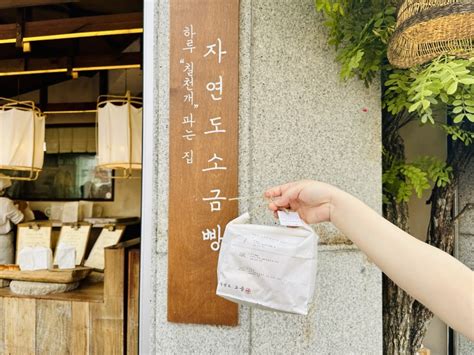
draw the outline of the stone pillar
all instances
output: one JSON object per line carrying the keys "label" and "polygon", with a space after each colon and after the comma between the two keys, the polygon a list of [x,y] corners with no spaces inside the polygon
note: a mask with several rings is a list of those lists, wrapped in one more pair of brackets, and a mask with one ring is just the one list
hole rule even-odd
{"label": "stone pillar", "polygon": [[[317,179],[334,184],[359,197],[377,211],[381,211],[381,140],[380,93],[378,82],[368,89],[358,79],[343,84],[339,78],[339,67],[335,62],[335,53],[326,43],[326,35],[322,20],[314,11],[314,0],[241,0],[240,59],[240,136],[239,189],[242,196],[258,195],[271,185],[304,178]],[[225,327],[173,324],[166,321],[168,160],[169,10],[168,0],[161,0],[156,3],[156,108],[156,172],[154,197],[156,234],[154,238],[156,249],[153,262],[154,320],[152,326],[154,353],[237,353],[242,354],[295,353],[360,353],[373,354],[382,353],[382,326],[381,273],[331,225],[316,226],[320,238],[316,299],[308,317],[252,309],[240,307],[240,326]],[[255,208],[255,202],[249,201],[240,204],[241,212]]]}

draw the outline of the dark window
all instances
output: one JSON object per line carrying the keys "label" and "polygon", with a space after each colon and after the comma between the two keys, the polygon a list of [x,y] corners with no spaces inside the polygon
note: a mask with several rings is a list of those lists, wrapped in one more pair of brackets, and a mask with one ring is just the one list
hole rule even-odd
{"label": "dark window", "polygon": [[11,187],[7,189],[7,195],[13,199],[28,200],[36,200],[63,201],[72,200],[113,201],[114,195],[114,185],[110,170],[96,169],[96,158],[95,154],[87,153],[60,153],[58,154],[45,154],[43,170],[40,174],[38,179],[34,181],[14,181]]}

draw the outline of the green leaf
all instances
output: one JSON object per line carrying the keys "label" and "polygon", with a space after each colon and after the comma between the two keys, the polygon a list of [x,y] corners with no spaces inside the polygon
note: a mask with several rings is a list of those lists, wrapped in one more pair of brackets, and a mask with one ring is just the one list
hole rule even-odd
{"label": "green leaf", "polygon": [[444,93],[440,93],[440,97],[442,101],[442,102],[447,103],[449,99],[448,97],[449,96]]}
{"label": "green leaf", "polygon": [[408,112],[412,112],[416,110],[421,104],[421,101],[418,101],[416,102],[409,107]]}
{"label": "green leaf", "polygon": [[450,84],[446,91],[447,94],[450,95],[454,94],[457,90],[458,83],[459,82],[455,81],[454,82]]}
{"label": "green leaf", "polygon": [[461,106],[456,106],[452,111],[453,113],[457,113],[456,114],[461,112],[462,110],[463,112],[463,107]]}
{"label": "green leaf", "polygon": [[474,85],[474,77],[466,77],[464,78],[459,80],[460,83],[466,85]]}
{"label": "green leaf", "polygon": [[466,115],[463,113],[456,115],[453,120],[454,123],[460,123],[464,117]]}

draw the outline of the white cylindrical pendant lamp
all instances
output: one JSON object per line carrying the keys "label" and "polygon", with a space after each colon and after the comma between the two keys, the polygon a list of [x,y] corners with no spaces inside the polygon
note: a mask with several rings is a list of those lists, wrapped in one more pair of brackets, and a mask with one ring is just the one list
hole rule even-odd
{"label": "white cylindrical pendant lamp", "polygon": [[8,104],[0,107],[0,132],[1,136],[0,143],[0,169],[18,172],[29,172],[29,177],[20,177],[15,174],[11,179],[28,180],[36,179],[43,166],[44,154],[45,128],[45,118],[38,109],[33,106],[31,108],[21,105],[17,106]]}
{"label": "white cylindrical pendant lamp", "polygon": [[116,104],[106,101],[98,105],[97,117],[98,129],[97,133],[98,167],[110,169],[121,169],[129,171],[129,176],[132,170],[136,170],[141,169],[142,143],[142,107],[137,108],[131,102],[125,102],[121,104]]}

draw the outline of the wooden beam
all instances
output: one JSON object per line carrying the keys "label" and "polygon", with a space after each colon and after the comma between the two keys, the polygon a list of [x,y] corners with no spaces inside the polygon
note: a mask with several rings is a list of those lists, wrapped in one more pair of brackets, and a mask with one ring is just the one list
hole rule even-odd
{"label": "wooden beam", "polygon": [[[56,58],[31,58],[27,60],[23,58],[0,60],[0,76],[17,75],[50,73],[59,72],[65,73],[68,69],[69,57],[62,57]],[[72,70],[77,71],[88,71],[118,69],[121,66],[137,66],[141,65],[142,59],[141,53],[137,52],[129,52],[131,53],[107,54],[91,56],[76,56],[73,60],[74,65]]]}
{"label": "wooden beam", "polygon": [[96,110],[97,103],[95,102],[78,102],[76,103],[48,103],[43,107],[41,107],[42,111],[48,112],[69,111],[85,111]]}
{"label": "wooden beam", "polygon": [[46,125],[49,126],[76,126],[74,127],[83,126],[91,126],[96,124],[96,118],[95,113],[90,113],[88,114],[82,114],[80,115],[76,114],[72,115],[64,114],[62,115],[46,114]]}
{"label": "wooden beam", "polygon": [[18,8],[23,7],[29,7],[45,5],[51,5],[68,3],[79,2],[79,0],[3,0],[1,1],[0,2],[0,9]]}
{"label": "wooden beam", "polygon": [[[125,13],[119,14],[60,19],[25,22],[24,26],[23,41],[28,42],[52,40],[91,37],[115,35],[139,33],[143,33],[143,14],[140,12],[136,13]],[[0,44],[11,43],[15,43],[17,33],[16,28],[16,24],[5,24],[0,26]]]}

